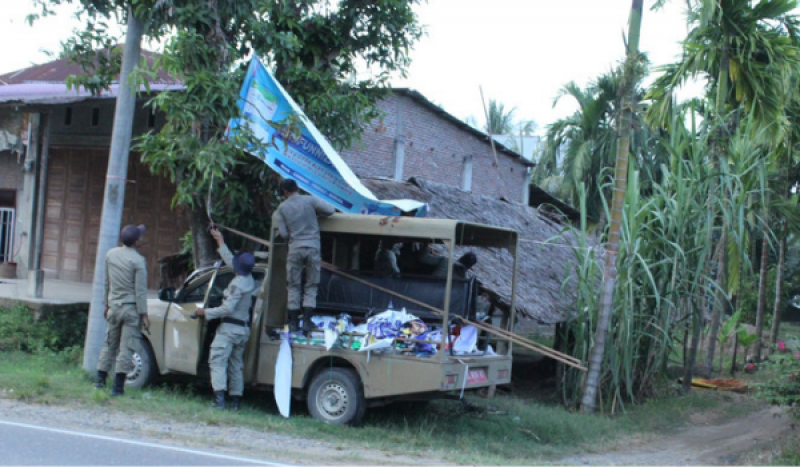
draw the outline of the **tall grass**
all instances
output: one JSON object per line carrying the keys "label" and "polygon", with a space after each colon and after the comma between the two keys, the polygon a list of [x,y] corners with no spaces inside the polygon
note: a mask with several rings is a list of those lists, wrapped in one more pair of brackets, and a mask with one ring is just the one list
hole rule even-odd
{"label": "tall grass", "polygon": [[[763,189],[763,155],[755,143],[749,144],[743,132],[735,138],[728,155],[731,161],[717,172],[709,162],[710,129],[696,126],[694,112],[690,109],[674,113],[670,134],[661,140],[659,149],[668,152],[670,163],[659,166],[661,183],[642,189],[639,171],[631,167],[624,207],[613,312],[606,348],[600,391],[601,405],[607,410],[615,411],[629,403],[640,401],[654,394],[660,380],[666,375],[670,357],[682,341],[697,344],[707,309],[711,308],[719,290],[728,290],[716,281],[725,279],[725,275],[717,274],[710,265],[717,255],[728,254],[736,257],[735,266],[742,266],[751,220],[745,201]],[[591,347],[598,307],[597,298],[601,271],[596,251],[587,247],[586,219],[582,219],[580,239],[575,246],[576,261],[573,276],[578,280],[578,294],[575,319],[571,321],[562,338],[573,343],[570,352],[583,360]],[[570,369],[562,380],[565,403],[575,405],[582,390],[582,374]],[[691,373],[697,353],[695,347],[688,352],[687,368]],[[725,243],[720,242],[722,224],[729,227]],[[738,270],[726,280],[738,281]],[[693,339],[684,337],[690,331]],[[688,128],[683,122],[692,121]]]}

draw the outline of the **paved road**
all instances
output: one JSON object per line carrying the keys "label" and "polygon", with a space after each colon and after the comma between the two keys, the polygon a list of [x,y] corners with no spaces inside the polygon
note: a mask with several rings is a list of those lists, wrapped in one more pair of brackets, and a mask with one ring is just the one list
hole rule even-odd
{"label": "paved road", "polygon": [[173,466],[207,466],[230,465],[242,466],[255,465],[286,466],[286,464],[153,443],[106,436],[83,432],[8,421],[0,420],[0,466],[16,465],[21,466],[92,466],[101,465],[152,466],[156,465]]}

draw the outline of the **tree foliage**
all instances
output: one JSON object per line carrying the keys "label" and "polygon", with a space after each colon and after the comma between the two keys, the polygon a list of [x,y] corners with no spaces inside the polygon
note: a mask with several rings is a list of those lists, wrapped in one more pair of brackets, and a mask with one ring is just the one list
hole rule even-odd
{"label": "tree foliage", "polygon": [[[251,134],[238,141],[227,140],[225,131],[228,120],[240,113],[236,104],[247,60],[256,54],[274,69],[277,78],[336,148],[344,148],[358,140],[364,124],[378,115],[375,103],[387,94],[390,74],[404,74],[409,62],[409,52],[423,33],[411,8],[419,0],[311,0],[307,1],[265,0],[214,0],[199,2],[192,0],[81,0],[79,15],[86,20],[85,29],[65,42],[63,53],[84,67],[87,76],[71,78],[71,84],[98,90],[107,88],[118,72],[119,54],[115,52],[107,23],[112,19],[124,23],[131,8],[147,21],[146,37],[163,41],[164,53],[152,63],[142,63],[136,83],[144,84],[160,70],[180,79],[186,87],[185,92],[162,92],[148,102],[153,110],[165,112],[166,126],[139,139],[136,148],[154,173],[164,174],[177,184],[176,205],[187,206],[195,244],[195,262],[200,267],[213,258],[213,247],[203,231],[207,223],[205,201],[211,198],[218,221],[255,234],[265,234],[276,199],[276,177],[258,160],[240,151],[246,140],[253,143]],[[30,18],[53,13],[49,7],[63,0],[36,0],[41,10]],[[207,196],[212,180],[216,180],[211,196]]]}

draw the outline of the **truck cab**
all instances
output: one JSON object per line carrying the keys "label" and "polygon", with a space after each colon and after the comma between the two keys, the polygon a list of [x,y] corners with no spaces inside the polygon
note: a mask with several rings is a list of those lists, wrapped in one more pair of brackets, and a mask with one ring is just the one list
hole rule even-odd
{"label": "truck cab", "polygon": [[[404,310],[420,319],[428,328],[440,330],[439,341],[398,337],[380,351],[362,351],[359,347],[368,344],[370,337],[363,332],[344,332],[329,351],[313,334],[292,340],[292,397],[305,402],[311,415],[327,423],[358,424],[367,408],[404,400],[425,400],[511,382],[511,342],[499,336],[482,335],[471,352],[455,352],[453,342],[463,320],[490,320],[500,328],[511,331],[513,324],[517,265],[518,235],[512,230],[455,220],[340,214],[320,220],[322,268],[315,315],[336,318],[346,313],[355,325],[364,324],[388,309]],[[194,272],[179,290],[160,290],[158,299],[149,301],[150,334],[144,336],[136,355],[137,366],[128,376],[128,386],[142,386],[151,382],[156,376],[177,373],[208,379],[208,355],[216,322],[190,318],[197,306],[217,306],[234,273],[227,267]],[[289,247],[273,228],[268,244],[268,261],[257,264],[252,274],[261,287],[253,306],[250,337],[245,354],[246,391],[272,389],[275,382],[276,363],[287,321],[286,259]],[[511,266],[511,307],[492,317],[492,291],[474,277],[461,277],[452,266],[459,254],[467,250],[478,251],[479,265],[481,255],[505,255]],[[375,273],[375,255],[381,242],[399,245],[401,273],[386,275]],[[436,248],[448,266],[446,275],[435,275],[412,262],[421,248]],[[428,352],[417,351],[423,342]]]}

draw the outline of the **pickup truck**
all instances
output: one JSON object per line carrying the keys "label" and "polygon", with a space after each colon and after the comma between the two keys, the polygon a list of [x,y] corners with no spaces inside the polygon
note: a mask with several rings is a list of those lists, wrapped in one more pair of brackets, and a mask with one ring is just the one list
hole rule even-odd
{"label": "pickup truck", "polygon": [[[456,278],[452,265],[458,253],[472,248],[481,255],[499,255],[505,250],[511,266],[511,306],[493,320],[497,327],[510,331],[513,326],[517,267],[518,233],[512,230],[456,220],[340,214],[320,221],[323,268],[321,274],[316,314],[334,316],[347,312],[354,324],[365,323],[371,317],[392,307],[415,315],[429,326],[441,329],[441,340],[433,344],[434,353],[414,352],[410,341],[399,338],[381,353],[356,350],[352,344],[365,336],[346,332],[339,338],[348,343],[327,349],[311,339],[292,339],[292,399],[305,401],[312,416],[328,423],[357,425],[367,408],[405,400],[428,400],[450,394],[511,383],[511,342],[501,336],[482,335],[476,349],[464,354],[452,351],[453,317],[477,318],[480,286],[476,278]],[[195,309],[207,301],[207,306],[217,306],[234,272],[228,267],[196,270],[177,291],[173,288],[159,290],[159,298],[149,300],[150,333],[143,336],[135,356],[136,368],[127,376],[128,387],[144,387],[160,375],[175,374],[190,375],[209,380],[208,355],[217,322],[192,318]],[[257,264],[252,273],[260,288],[252,309],[251,332],[245,355],[246,392],[273,389],[276,374],[275,366],[287,317],[286,262],[288,247],[273,228],[268,244],[268,261]],[[386,276],[374,274],[375,253],[381,240],[418,246],[436,244],[450,266],[446,277],[410,272]]]}

